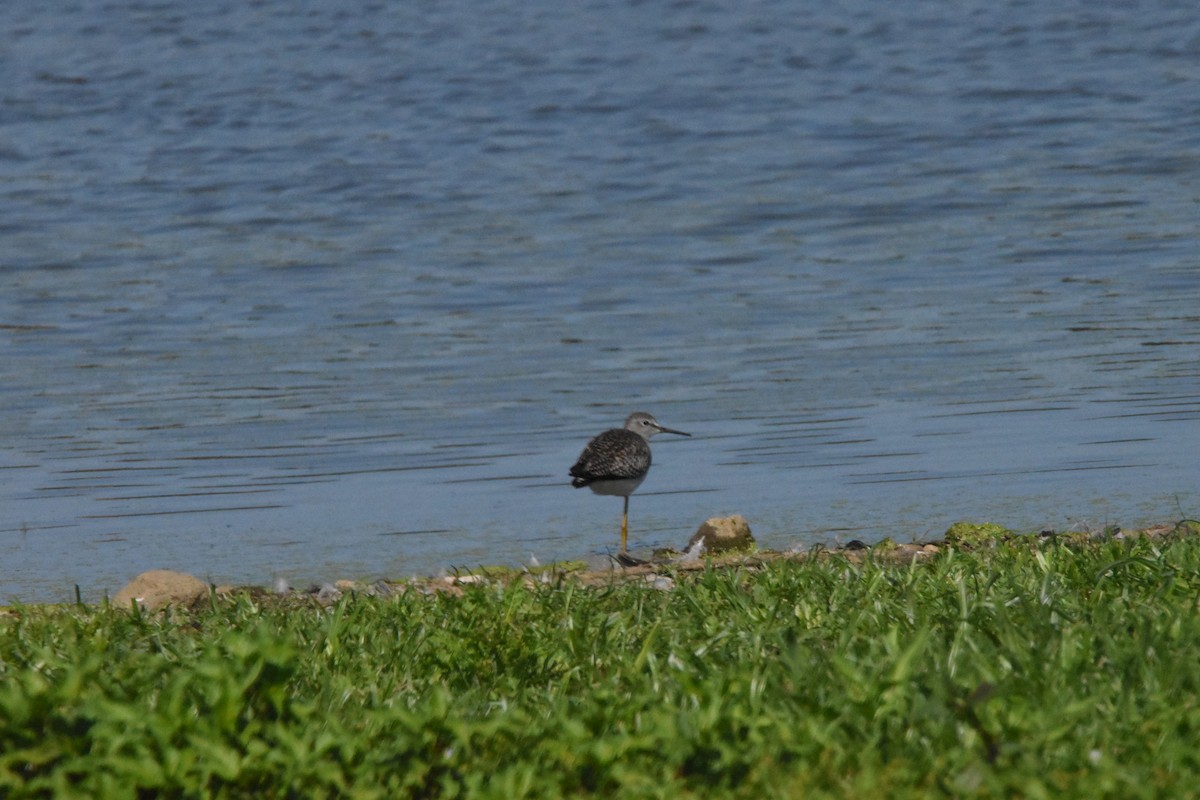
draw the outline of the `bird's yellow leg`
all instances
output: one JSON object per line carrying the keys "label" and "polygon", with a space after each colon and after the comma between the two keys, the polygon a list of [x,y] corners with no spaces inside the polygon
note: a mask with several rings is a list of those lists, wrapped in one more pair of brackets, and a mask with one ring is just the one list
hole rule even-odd
{"label": "bird's yellow leg", "polygon": [[621,532],[621,542],[620,553],[626,553],[627,531],[627,520],[629,499],[627,495],[624,499],[624,507]]}

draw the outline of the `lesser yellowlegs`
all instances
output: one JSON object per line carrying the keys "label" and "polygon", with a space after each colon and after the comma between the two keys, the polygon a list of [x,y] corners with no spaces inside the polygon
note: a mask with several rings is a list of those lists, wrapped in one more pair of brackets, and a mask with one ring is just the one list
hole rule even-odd
{"label": "lesser yellowlegs", "polygon": [[621,530],[621,543],[618,560],[626,560],[627,525],[629,497],[645,479],[652,461],[648,440],[657,433],[669,433],[686,436],[690,434],[664,427],[650,414],[636,411],[626,419],[624,427],[607,430],[593,438],[584,449],[576,463],[569,471],[574,488],[589,487],[596,494],[624,497],[624,505]]}

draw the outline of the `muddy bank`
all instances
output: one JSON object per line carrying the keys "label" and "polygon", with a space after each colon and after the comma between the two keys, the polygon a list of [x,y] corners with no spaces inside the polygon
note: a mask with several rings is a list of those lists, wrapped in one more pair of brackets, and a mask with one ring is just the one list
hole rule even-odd
{"label": "muddy bank", "polygon": [[[282,584],[274,587],[221,585],[209,587],[186,573],[158,570],[139,575],[110,600],[113,606],[126,607],[135,602],[146,612],[170,606],[188,607],[225,596],[244,595],[266,602],[332,603],[347,594],[376,597],[409,592],[424,594],[460,594],[472,585],[523,583],[530,586],[570,581],[586,586],[606,586],[619,581],[639,581],[652,588],[667,591],[690,573],[714,568],[753,569],[774,561],[838,557],[857,564],[869,559],[877,563],[901,565],[932,559],[948,548],[977,550],[994,548],[1003,544],[1038,546],[1047,543],[1078,545],[1096,541],[1200,535],[1200,522],[1192,519],[1135,529],[1111,528],[1088,532],[1016,532],[994,523],[959,522],[951,526],[940,541],[900,543],[887,539],[870,546],[856,540],[836,548],[821,546],[781,551],[757,550],[744,519],[730,525],[714,525],[711,519],[693,537],[686,552],[659,551],[644,560],[607,558],[602,565],[583,560],[517,567],[485,566],[434,576],[396,580],[383,579],[370,581],[343,579],[298,590]],[[708,529],[741,530],[736,546],[730,546],[732,539],[706,542],[701,534]]]}

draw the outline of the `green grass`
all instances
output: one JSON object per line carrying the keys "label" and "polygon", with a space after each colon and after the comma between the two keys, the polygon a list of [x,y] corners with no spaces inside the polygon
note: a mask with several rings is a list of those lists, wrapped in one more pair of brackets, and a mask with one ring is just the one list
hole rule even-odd
{"label": "green grass", "polygon": [[0,618],[0,796],[7,797],[672,797],[1190,797],[1200,782],[1200,538],[1066,545],[1026,539],[983,552],[948,550],[928,562],[901,567],[833,558],[681,574],[670,592],[633,581],[608,587],[467,585],[461,594],[346,597],[331,608],[250,598],[217,599],[200,611],[150,616],[103,607],[15,608]]}

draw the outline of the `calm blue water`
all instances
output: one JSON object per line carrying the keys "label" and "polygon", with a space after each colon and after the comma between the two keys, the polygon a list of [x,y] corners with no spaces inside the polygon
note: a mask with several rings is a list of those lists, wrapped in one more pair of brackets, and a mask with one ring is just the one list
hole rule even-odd
{"label": "calm blue water", "polygon": [[59,4],[6,0],[0,14],[0,599],[51,600],[111,593],[144,568],[181,568],[217,582],[316,581],[432,572],[452,566],[576,557],[616,548],[621,501],[570,490],[565,472],[589,436],[642,409],[695,438],[655,441],[656,466],[630,507],[633,546],[681,545],[708,515],[743,513],[765,545],[935,537],[959,517],[1075,529],[1200,515],[1196,457],[1200,401],[1200,21],[1192,3],[952,3],[461,2],[372,4],[127,2]]}

